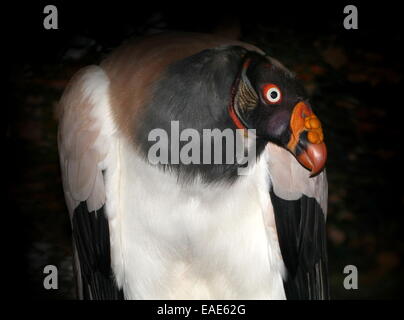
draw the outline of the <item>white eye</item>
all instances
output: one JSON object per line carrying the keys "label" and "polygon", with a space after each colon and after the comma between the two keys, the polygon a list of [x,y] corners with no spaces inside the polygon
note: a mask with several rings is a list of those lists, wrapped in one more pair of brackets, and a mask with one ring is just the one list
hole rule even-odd
{"label": "white eye", "polygon": [[275,85],[273,84],[267,84],[266,86],[265,84],[263,91],[265,99],[268,103],[273,104],[280,102],[280,101],[282,97],[280,89]]}

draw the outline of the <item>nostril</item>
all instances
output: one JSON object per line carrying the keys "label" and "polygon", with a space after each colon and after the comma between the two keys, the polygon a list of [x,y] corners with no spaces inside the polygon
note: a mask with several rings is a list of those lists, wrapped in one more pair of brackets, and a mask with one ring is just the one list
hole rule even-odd
{"label": "nostril", "polygon": [[301,114],[301,118],[304,119],[310,118],[312,115],[313,114],[311,110],[304,102],[300,102],[298,105],[300,106]]}

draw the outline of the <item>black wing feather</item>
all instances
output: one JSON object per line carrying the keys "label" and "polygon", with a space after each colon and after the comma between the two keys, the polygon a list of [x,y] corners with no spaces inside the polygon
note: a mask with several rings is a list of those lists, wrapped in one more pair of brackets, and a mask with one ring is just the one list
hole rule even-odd
{"label": "black wing feather", "polygon": [[114,280],[111,265],[109,227],[108,221],[104,212],[104,206],[96,211],[89,212],[87,206],[86,202],[82,202],[74,211],[72,222],[73,230],[73,236],[80,266],[80,273],[76,276],[81,277],[82,289],[82,296],[84,299],[99,300],[120,300],[124,298],[123,291],[118,289]]}
{"label": "black wing feather", "polygon": [[320,205],[315,198],[311,198],[304,195],[298,200],[289,201],[279,198],[271,189],[270,194],[274,210],[279,242],[283,258],[287,271],[287,277],[284,282],[285,291],[287,299],[300,299],[321,300],[330,298],[329,293],[325,225],[325,217]]}

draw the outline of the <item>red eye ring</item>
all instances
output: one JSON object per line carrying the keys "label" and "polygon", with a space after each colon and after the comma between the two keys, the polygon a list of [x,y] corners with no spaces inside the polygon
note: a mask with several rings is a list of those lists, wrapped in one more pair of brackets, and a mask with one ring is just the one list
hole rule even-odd
{"label": "red eye ring", "polygon": [[275,104],[280,103],[282,99],[282,95],[281,91],[277,85],[273,84],[267,84],[263,86],[263,91],[262,89],[263,96],[265,100],[268,104]]}

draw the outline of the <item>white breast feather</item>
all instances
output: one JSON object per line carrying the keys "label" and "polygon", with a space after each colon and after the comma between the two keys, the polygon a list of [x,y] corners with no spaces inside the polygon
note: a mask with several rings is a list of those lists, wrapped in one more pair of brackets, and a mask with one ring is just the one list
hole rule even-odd
{"label": "white breast feather", "polygon": [[[145,163],[128,143],[121,138],[118,155],[120,163],[119,175],[111,175],[108,184],[119,185],[120,192],[108,197],[113,203],[120,203],[120,215],[116,222],[111,224],[111,238],[121,231],[121,248],[112,248],[122,252],[122,260],[113,254],[114,268],[119,284],[123,286],[126,298],[132,299],[285,299],[282,278],[284,268],[280,253],[269,195],[269,179],[264,156],[253,169],[250,175],[243,177],[231,187],[225,186],[206,186],[199,182],[185,186],[179,185],[174,174],[162,171]],[[119,194],[119,200],[112,198]]]}

